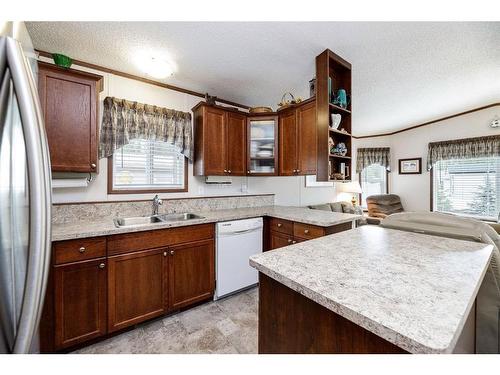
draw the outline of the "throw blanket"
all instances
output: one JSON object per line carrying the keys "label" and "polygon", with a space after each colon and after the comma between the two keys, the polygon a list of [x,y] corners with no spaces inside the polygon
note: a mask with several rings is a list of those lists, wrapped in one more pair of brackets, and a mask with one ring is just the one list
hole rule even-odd
{"label": "throw blanket", "polygon": [[441,213],[424,213],[410,212],[390,215],[379,224],[384,227],[459,239],[480,242],[493,245],[494,249],[489,267],[477,296],[476,314],[476,353],[500,353],[500,277],[500,235],[486,223],[477,220]]}

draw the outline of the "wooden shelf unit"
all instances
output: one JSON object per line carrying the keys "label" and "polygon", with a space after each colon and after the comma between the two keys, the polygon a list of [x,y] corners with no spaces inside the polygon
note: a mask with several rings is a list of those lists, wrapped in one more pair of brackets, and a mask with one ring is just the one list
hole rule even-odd
{"label": "wooden shelf unit", "polygon": [[[352,175],[352,133],[351,118],[352,114],[351,99],[351,64],[328,49],[316,57],[316,110],[317,132],[317,181],[338,181],[339,179],[332,178],[332,173],[339,173],[341,169],[341,163],[345,163],[345,168],[346,172],[345,179],[340,181],[345,181],[350,179]],[[347,108],[343,108],[337,105],[333,104],[333,98],[329,90],[329,77],[331,80],[331,88],[335,95],[340,88],[345,89],[349,98]],[[331,154],[329,148],[329,138],[332,138],[335,144],[342,142],[347,146],[347,154],[343,157]],[[332,114],[340,114],[342,117],[338,130],[330,128]],[[339,130],[343,128],[345,132]]]}

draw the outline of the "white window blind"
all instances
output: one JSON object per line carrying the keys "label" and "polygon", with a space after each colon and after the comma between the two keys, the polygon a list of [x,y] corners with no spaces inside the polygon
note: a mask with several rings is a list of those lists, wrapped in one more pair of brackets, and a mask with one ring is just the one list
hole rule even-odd
{"label": "white window blind", "polygon": [[432,169],[433,177],[433,211],[446,212],[471,216],[482,219],[493,220],[497,220],[498,215],[500,208],[499,204],[500,190],[500,157],[489,157],[485,158],[479,158],[437,161]]}
{"label": "white window blind", "polygon": [[157,190],[184,189],[184,169],[185,157],[181,154],[176,146],[165,142],[160,142],[149,140],[136,139],[124,146],[113,154],[113,190]]}
{"label": "white window blind", "polygon": [[362,200],[361,204],[363,208],[367,208],[366,197],[373,195],[385,194],[389,192],[387,192],[387,172],[386,168],[378,164],[371,164],[371,165],[363,169],[360,175],[360,183],[362,190]]}

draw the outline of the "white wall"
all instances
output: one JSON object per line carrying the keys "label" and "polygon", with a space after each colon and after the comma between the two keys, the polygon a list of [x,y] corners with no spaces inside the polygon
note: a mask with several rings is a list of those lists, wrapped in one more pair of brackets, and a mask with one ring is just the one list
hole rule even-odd
{"label": "white wall", "polygon": [[[391,172],[389,176],[390,192],[400,195],[405,209],[411,211],[430,211],[430,175],[426,168],[428,142],[492,135],[500,135],[500,128],[494,129],[490,128],[489,124],[495,115],[500,116],[500,105],[490,108],[418,128],[389,136],[359,139],[354,141],[354,147],[391,147]],[[421,175],[398,175],[398,159],[412,158],[421,157],[423,163]]]}
{"label": "white wall", "polygon": [[[189,163],[188,172],[188,192],[182,193],[162,193],[161,198],[169,198],[188,197],[204,195],[232,195],[244,192],[253,193],[276,193],[276,204],[289,205],[302,205],[319,203],[335,200],[335,191],[334,187],[305,188],[305,178],[301,176],[293,177],[232,177],[233,183],[229,185],[206,185],[203,177],[193,177],[193,165]],[[102,113],[102,102],[105,97],[110,96],[188,112],[202,99],[190,95],[114,75],[81,67],[74,67],[78,69],[93,72],[104,76],[104,90],[100,96],[101,103],[100,108]],[[57,189],[53,191],[53,199],[54,203],[148,199],[152,198],[154,194],[107,194],[107,159],[100,159],[99,164],[99,172],[87,188],[73,188]],[[42,60],[52,62],[48,58]],[[98,115],[101,121],[102,115]]]}
{"label": "white wall", "polygon": [[282,176],[280,177],[248,177],[248,186],[250,192],[258,193],[271,192],[275,193],[275,204],[281,205],[298,206],[302,206],[336,201],[337,194],[334,186],[330,187],[305,187],[305,176]]}

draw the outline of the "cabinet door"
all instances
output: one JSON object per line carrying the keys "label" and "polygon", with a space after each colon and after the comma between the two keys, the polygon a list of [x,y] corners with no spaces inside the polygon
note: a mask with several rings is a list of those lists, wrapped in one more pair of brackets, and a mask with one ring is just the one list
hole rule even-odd
{"label": "cabinet door", "polygon": [[284,234],[274,231],[270,230],[270,246],[271,250],[279,248],[290,245],[293,243],[293,236]]}
{"label": "cabinet door", "polygon": [[303,175],[311,175],[316,174],[317,168],[317,141],[316,118],[316,112],[315,101],[302,106],[297,109],[297,130],[298,134],[297,139],[297,156],[298,162],[297,164],[298,174]]}
{"label": "cabinet door", "polygon": [[55,348],[59,349],[71,346],[96,337],[106,334],[106,261],[104,257],[96,260],[73,263],[54,267],[54,285],[55,289],[54,300],[55,326]]}
{"label": "cabinet door", "polygon": [[52,171],[63,172],[97,172],[97,94],[97,77],[86,77],[85,73],[79,74],[71,70],[66,71],[40,64],[39,69],[39,92],[41,104],[44,115],[45,125],[49,147]]}
{"label": "cabinet door", "polygon": [[204,240],[170,247],[169,272],[170,296],[169,294],[170,308],[177,309],[211,297],[214,293],[215,285],[215,248],[213,240]]}
{"label": "cabinet door", "polygon": [[227,170],[230,175],[246,175],[246,117],[240,114],[228,112],[227,115],[227,157],[228,161]]}
{"label": "cabinet door", "polygon": [[227,168],[227,147],[226,124],[226,120],[225,111],[216,108],[208,107],[204,107],[204,124],[203,128],[204,136],[204,168],[205,175],[225,175]]}
{"label": "cabinet door", "polygon": [[167,290],[168,282],[167,272],[168,258],[167,248],[135,252],[123,255],[108,257],[109,268],[108,273],[108,330],[112,332],[166,313],[168,298]]}
{"label": "cabinet door", "polygon": [[291,109],[279,115],[279,175],[295,175],[297,167],[297,138],[296,115],[295,109]]}
{"label": "cabinet door", "polygon": [[278,116],[256,116],[247,118],[247,138],[248,142],[247,149],[247,175],[264,176],[275,176],[279,172],[277,167],[278,163]]}

